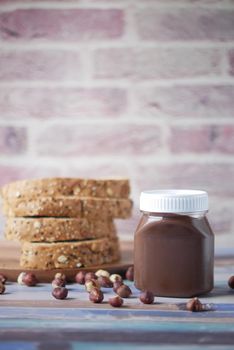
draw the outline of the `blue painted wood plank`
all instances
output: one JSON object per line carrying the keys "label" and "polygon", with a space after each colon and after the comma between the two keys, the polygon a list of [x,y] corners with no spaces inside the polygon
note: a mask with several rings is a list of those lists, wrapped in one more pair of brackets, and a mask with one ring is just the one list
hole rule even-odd
{"label": "blue painted wood plank", "polygon": [[15,330],[20,329],[26,332],[30,330],[30,332],[40,330],[52,330],[56,329],[63,330],[83,330],[94,331],[102,329],[104,333],[107,331],[118,332],[125,331],[138,332],[140,331],[145,333],[154,331],[161,332],[177,332],[181,333],[192,332],[201,332],[205,333],[210,332],[220,332],[224,333],[229,332],[234,332],[234,322],[222,322],[222,320],[219,322],[196,322],[192,321],[188,322],[186,320],[182,321],[156,320],[134,320],[136,319],[128,320],[114,320],[109,319],[105,320],[97,320],[59,319],[48,320],[40,319],[19,319],[12,319],[0,320],[0,335],[3,330]]}
{"label": "blue painted wood plank", "polygon": [[[100,342],[102,343],[84,342],[72,342],[72,349],[70,350],[79,350],[83,349],[88,350],[156,350],[154,349],[161,350],[188,350],[188,346],[189,345],[173,345],[157,344],[157,348],[155,345],[149,344],[136,344],[116,343],[118,344],[112,343],[106,343]],[[200,345],[190,345],[189,350],[233,350],[233,346],[229,345],[225,346],[225,345],[220,346],[212,345],[204,345],[206,346]]]}
{"label": "blue painted wood plank", "polygon": [[234,304],[215,304],[215,311],[199,312],[191,312],[184,310],[162,310],[150,309],[146,310],[142,309],[134,309],[126,308],[114,309],[89,308],[38,308],[36,309],[31,307],[26,308],[18,307],[1,307],[0,320],[15,318],[22,318],[49,319],[64,319],[69,320],[76,319],[81,320],[88,319],[103,320],[110,318],[113,320],[135,319],[166,318],[171,319],[175,318],[180,319],[198,319],[202,320],[209,319],[221,320],[224,318],[233,318],[234,322]]}
{"label": "blue painted wood plank", "polygon": [[0,341],[0,350],[37,350],[37,343],[29,342],[10,341]]}

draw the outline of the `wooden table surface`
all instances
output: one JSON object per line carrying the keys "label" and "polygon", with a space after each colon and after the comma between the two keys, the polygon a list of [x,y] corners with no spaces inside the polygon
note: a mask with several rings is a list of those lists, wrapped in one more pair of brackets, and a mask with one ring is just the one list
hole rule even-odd
{"label": "wooden table surface", "polygon": [[157,349],[169,350],[186,349],[194,350],[199,349],[214,349],[219,350],[234,349],[234,292],[227,287],[227,278],[234,273],[234,256],[223,255],[216,258],[215,271],[215,288],[210,294],[199,298],[205,303],[212,303],[212,311],[194,313],[184,310],[187,299],[165,298],[156,298],[156,303],[152,305],[142,305],[138,299],[139,291],[135,289],[132,282],[127,282],[133,291],[133,296],[125,301],[124,307],[117,309],[110,307],[107,302],[109,297],[115,294],[109,289],[104,290],[104,303],[96,305],[89,302],[87,294],[82,286],[75,284],[68,284],[69,294],[67,300],[55,300],[51,295],[51,285],[47,283],[42,283],[35,287],[22,286],[12,282],[6,284],[6,293],[0,296],[0,350],[28,349],[84,349],[88,350],[125,349],[155,349],[157,344]]}

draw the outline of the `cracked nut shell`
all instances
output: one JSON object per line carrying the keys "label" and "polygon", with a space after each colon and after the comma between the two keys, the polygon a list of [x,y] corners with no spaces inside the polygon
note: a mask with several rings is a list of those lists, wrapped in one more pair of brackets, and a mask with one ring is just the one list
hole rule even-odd
{"label": "cracked nut shell", "polygon": [[68,293],[68,289],[64,287],[57,287],[53,289],[52,294],[54,298],[59,299],[65,299],[67,297]]}
{"label": "cracked nut shell", "polygon": [[126,285],[122,284],[124,285],[122,285],[117,289],[116,293],[122,298],[129,298],[132,293],[131,289]]}
{"label": "cracked nut shell", "polygon": [[115,296],[109,299],[109,304],[113,307],[120,307],[122,306],[124,302],[122,298],[119,296]]}
{"label": "cracked nut shell", "polygon": [[203,309],[202,303],[200,301],[197,297],[194,298],[188,301],[186,305],[186,309],[189,311],[196,312],[202,311]]}
{"label": "cracked nut shell", "polygon": [[154,294],[152,292],[148,291],[145,291],[141,293],[139,297],[140,301],[144,304],[153,304],[154,302]]}
{"label": "cracked nut shell", "polygon": [[94,287],[90,292],[89,295],[89,300],[94,303],[101,303],[103,301],[104,297],[103,292],[99,289]]}

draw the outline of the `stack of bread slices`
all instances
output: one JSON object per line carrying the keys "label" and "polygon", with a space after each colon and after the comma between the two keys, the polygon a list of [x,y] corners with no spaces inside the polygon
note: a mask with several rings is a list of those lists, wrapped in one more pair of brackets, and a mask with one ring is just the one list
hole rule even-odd
{"label": "stack of bread slices", "polygon": [[101,179],[47,178],[45,179],[18,181],[4,186],[1,191],[3,202],[3,211],[6,216],[5,237],[11,240],[19,240],[21,244],[21,254],[20,265],[25,268],[32,269],[77,268],[95,266],[116,261],[120,258],[119,242],[113,218],[128,218],[131,214],[132,202],[129,198],[130,188],[128,179]]}

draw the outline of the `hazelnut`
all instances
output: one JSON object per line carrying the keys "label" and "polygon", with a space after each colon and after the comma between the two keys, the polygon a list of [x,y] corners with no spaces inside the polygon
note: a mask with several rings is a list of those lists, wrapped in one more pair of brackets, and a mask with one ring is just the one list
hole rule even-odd
{"label": "hazelnut", "polygon": [[26,272],[21,272],[18,277],[17,280],[18,284],[22,285],[26,284],[23,282],[23,279],[26,274]]}
{"label": "hazelnut", "polygon": [[52,286],[53,288],[60,287],[65,287],[66,285],[65,280],[64,280],[57,278],[52,281]]}
{"label": "hazelnut", "polygon": [[5,290],[5,286],[1,281],[0,283],[0,294],[4,294]]}
{"label": "hazelnut", "polygon": [[124,285],[122,285],[117,289],[116,293],[122,298],[129,298],[132,293],[131,289],[126,285],[122,284]]}
{"label": "hazelnut", "polygon": [[35,286],[38,282],[38,281],[36,277],[33,273],[29,272],[27,273],[23,276],[22,281],[25,285],[30,286]]}
{"label": "hazelnut", "polygon": [[97,277],[101,277],[101,276],[105,277],[109,277],[110,275],[110,273],[108,271],[100,269],[101,270],[96,271],[95,274]]}
{"label": "hazelnut", "polygon": [[189,311],[196,312],[202,311],[203,310],[203,306],[199,299],[196,297],[188,301],[186,305],[186,309]]}
{"label": "hazelnut", "polygon": [[145,291],[141,293],[139,297],[140,301],[144,304],[153,304],[154,302],[154,294],[149,291]]}
{"label": "hazelnut", "polygon": [[85,282],[90,280],[94,280],[98,278],[97,277],[94,272],[89,272],[85,274]]}
{"label": "hazelnut", "polygon": [[4,275],[0,273],[0,282],[4,284],[5,284],[6,280],[7,282],[7,277]]}
{"label": "hazelnut", "polygon": [[33,273],[29,272],[21,272],[18,277],[17,280],[18,283],[22,285],[33,286],[35,286],[38,282],[36,277]]}
{"label": "hazelnut", "polygon": [[116,292],[117,292],[117,289],[124,284],[123,283],[122,281],[117,281],[113,283],[113,291]]}
{"label": "hazelnut", "polygon": [[59,272],[55,274],[54,279],[59,279],[65,281],[66,284],[66,275],[62,273]]}
{"label": "hazelnut", "polygon": [[113,275],[109,275],[111,276],[109,277],[112,282],[114,283],[118,281],[122,281],[122,277],[118,274],[111,274]]}
{"label": "hazelnut", "polygon": [[90,280],[89,280],[85,282],[85,285],[86,291],[90,293],[93,288],[97,288],[100,289],[100,286],[97,280],[92,280],[94,279]]}
{"label": "hazelnut", "polygon": [[65,299],[67,297],[68,293],[68,289],[64,287],[57,287],[53,289],[52,294],[54,298],[59,299]]}
{"label": "hazelnut", "polygon": [[234,289],[234,275],[230,277],[228,281],[228,284],[231,289]]}
{"label": "hazelnut", "polygon": [[113,307],[120,307],[122,306],[124,302],[122,298],[118,296],[116,296],[109,299],[109,304]]}
{"label": "hazelnut", "polygon": [[125,276],[127,280],[132,281],[134,280],[134,268],[135,267],[131,266],[127,269],[126,274]]}
{"label": "hazelnut", "polygon": [[85,272],[81,271],[77,273],[75,277],[75,281],[79,284],[84,285],[85,283]]}
{"label": "hazelnut", "polygon": [[89,297],[90,301],[92,301],[94,303],[101,303],[103,301],[104,297],[103,292],[99,289],[94,287],[90,292]]}
{"label": "hazelnut", "polygon": [[101,287],[107,288],[111,288],[113,287],[113,283],[112,282],[109,278],[110,277],[103,276],[99,276],[98,279],[98,283],[99,283]]}

